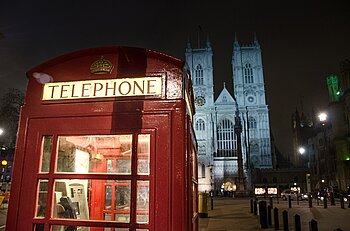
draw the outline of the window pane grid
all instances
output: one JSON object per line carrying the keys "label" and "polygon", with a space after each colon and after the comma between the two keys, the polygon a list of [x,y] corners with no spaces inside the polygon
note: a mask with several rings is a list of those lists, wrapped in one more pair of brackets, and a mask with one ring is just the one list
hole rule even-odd
{"label": "window pane grid", "polygon": [[[37,192],[37,205],[36,218],[46,218],[43,222],[48,222],[49,217],[60,219],[75,219],[105,221],[113,221],[121,224],[135,222],[147,226],[139,230],[148,230],[149,219],[150,155],[150,134],[137,134],[136,148],[132,149],[132,141],[135,135],[109,135],[87,136],[53,136],[43,137],[41,163],[43,163],[43,159],[50,158],[53,146],[57,146],[57,153],[46,165],[53,168],[48,168],[47,172],[42,173],[44,168],[40,165],[41,172],[37,176],[41,178],[48,177],[49,179],[39,180]],[[131,200],[137,201],[136,210],[131,209]],[[52,206],[50,214],[45,213],[45,209]],[[51,197],[54,203],[49,203],[47,208],[46,203]],[[110,230],[124,230],[124,228],[110,228]],[[143,205],[139,204],[141,194],[143,199]],[[47,198],[48,192],[54,195]],[[49,151],[50,155],[44,154]],[[95,207],[94,201],[98,202]],[[99,195],[103,196],[98,200]],[[134,189],[135,194],[131,193]]]}
{"label": "window pane grid", "polygon": [[237,156],[236,149],[236,141],[234,131],[234,127],[233,123],[229,120],[225,119],[220,122],[217,130],[218,142],[218,150],[215,156],[216,157],[235,157]]}

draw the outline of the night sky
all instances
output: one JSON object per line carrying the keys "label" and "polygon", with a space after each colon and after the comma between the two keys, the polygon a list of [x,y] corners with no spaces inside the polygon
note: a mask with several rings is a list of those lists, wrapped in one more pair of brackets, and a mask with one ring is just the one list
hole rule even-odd
{"label": "night sky", "polygon": [[311,112],[312,106],[317,113],[326,107],[328,99],[325,78],[328,74],[339,74],[339,62],[344,59],[350,59],[350,3],[346,1],[323,1],[319,0],[273,1],[234,0],[228,1],[121,1],[117,0],[83,1],[79,0],[69,1],[28,1],[0,0],[0,95],[10,87],[25,91],[26,81],[25,71],[51,58],[73,51],[91,47],[118,45],[142,47],[163,52],[183,60],[187,42],[189,38],[193,47],[197,48],[199,32],[202,43],[208,34],[213,50],[215,88],[217,96],[225,81],[232,93],[232,69],[231,64],[232,48],[235,32],[239,42],[245,44],[253,42],[255,32],[262,49],[267,102],[269,106],[272,131],[279,149],[286,154],[292,152],[291,139],[291,115],[298,106],[299,111]]}

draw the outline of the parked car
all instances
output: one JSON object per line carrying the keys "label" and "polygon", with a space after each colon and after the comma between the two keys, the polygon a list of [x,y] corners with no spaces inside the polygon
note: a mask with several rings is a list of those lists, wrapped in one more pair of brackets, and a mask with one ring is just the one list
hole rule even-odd
{"label": "parked car", "polygon": [[290,197],[291,195],[291,200],[306,200],[308,199],[308,195],[303,193],[299,193],[296,191],[288,189],[281,191],[281,197],[283,200],[287,200],[289,195]]}

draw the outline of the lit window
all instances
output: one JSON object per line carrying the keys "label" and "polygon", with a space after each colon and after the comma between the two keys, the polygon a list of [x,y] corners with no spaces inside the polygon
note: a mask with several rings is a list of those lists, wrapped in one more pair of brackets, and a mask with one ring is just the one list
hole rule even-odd
{"label": "lit window", "polygon": [[198,85],[203,85],[203,69],[201,65],[199,64],[198,64],[195,71],[195,84]]}
{"label": "lit window", "polygon": [[249,117],[248,120],[248,127],[251,129],[256,129],[257,127],[257,123],[255,118],[253,117]]}
{"label": "lit window", "polygon": [[204,120],[200,119],[198,119],[196,123],[196,130],[199,131],[204,131],[205,129],[205,124]]}
{"label": "lit window", "polygon": [[250,84],[254,82],[253,77],[253,70],[251,66],[252,65],[248,63],[248,64],[245,65],[244,70],[244,80],[246,84]]}
{"label": "lit window", "polygon": [[218,129],[217,127],[218,143],[218,150],[216,154],[216,157],[235,157],[237,156],[236,149],[236,140],[234,132],[234,125],[230,120],[226,119],[223,119],[219,124]]}
{"label": "lit window", "polygon": [[201,167],[202,174],[202,178],[205,178],[205,166],[203,163]]}

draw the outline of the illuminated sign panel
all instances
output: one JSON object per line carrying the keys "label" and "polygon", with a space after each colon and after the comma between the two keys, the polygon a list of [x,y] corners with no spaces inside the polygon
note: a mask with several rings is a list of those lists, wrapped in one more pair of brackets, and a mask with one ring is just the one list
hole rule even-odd
{"label": "illuminated sign panel", "polygon": [[255,188],[255,195],[262,195],[266,193],[266,189],[264,188]]}
{"label": "illuminated sign panel", "polygon": [[267,191],[268,189],[268,194],[277,194],[278,193],[278,189],[276,188],[268,188]]}
{"label": "illuminated sign panel", "polygon": [[118,79],[98,80],[78,81],[66,82],[46,83],[44,86],[42,100],[58,100],[81,99],[95,98],[112,97],[141,96],[153,96],[160,97],[162,94],[162,77],[142,77],[140,78],[124,78]]}

